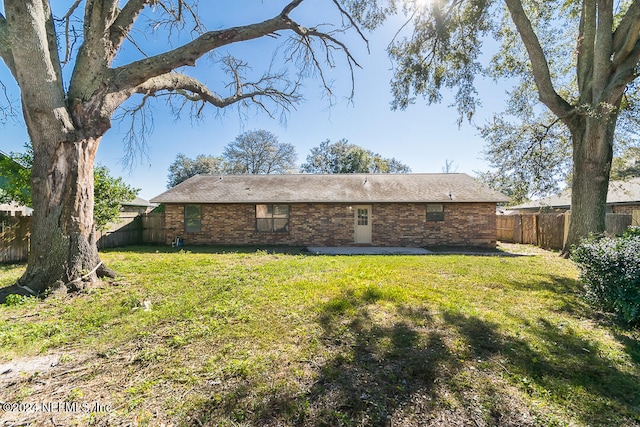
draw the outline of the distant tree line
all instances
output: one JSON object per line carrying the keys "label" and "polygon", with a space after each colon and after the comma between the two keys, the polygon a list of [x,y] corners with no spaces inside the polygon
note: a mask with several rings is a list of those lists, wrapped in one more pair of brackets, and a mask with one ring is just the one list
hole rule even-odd
{"label": "distant tree line", "polygon": [[318,174],[345,173],[408,173],[412,169],[395,158],[385,158],[378,154],[342,139],[335,143],[325,140],[318,146],[313,148],[299,170],[296,166],[297,155],[294,145],[279,142],[276,136],[266,130],[255,130],[243,133],[225,147],[221,156],[214,156],[201,154],[192,159],[180,152],[169,168],[167,188],[170,188],[197,174],[279,174],[300,172]]}

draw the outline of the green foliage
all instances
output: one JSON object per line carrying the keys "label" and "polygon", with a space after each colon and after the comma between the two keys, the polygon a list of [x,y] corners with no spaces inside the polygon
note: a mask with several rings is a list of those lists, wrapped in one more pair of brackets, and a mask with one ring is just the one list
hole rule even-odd
{"label": "green foliage", "polygon": [[18,306],[25,305],[34,301],[37,300],[35,297],[26,296],[15,294],[11,294],[7,296],[4,304],[7,306]]}
{"label": "green foliage", "polygon": [[585,286],[587,300],[597,307],[616,314],[624,321],[630,324],[636,324],[640,322],[640,256],[640,227],[632,227],[619,237],[613,238],[605,237],[600,239],[590,238],[578,246],[572,253],[572,259],[578,266],[581,272],[581,279]]}
{"label": "green foliage", "polygon": [[94,195],[95,199],[94,210],[94,220],[97,229],[105,229],[108,224],[119,217],[122,202],[131,201],[136,197],[140,189],[136,189],[126,184],[120,176],[116,178],[111,176],[108,169],[103,166],[97,166],[94,170]]}
{"label": "green foliage", "polygon": [[491,16],[491,0],[470,0],[468,1],[434,1],[421,4],[407,5],[408,10],[412,7],[413,34],[395,41],[388,48],[389,55],[396,65],[392,82],[393,108],[404,109],[416,101],[414,95],[423,96],[428,104],[437,103],[442,100],[441,90],[456,88],[455,103],[460,115],[459,123],[465,118],[470,120],[479,104],[474,86],[475,76],[481,73],[483,68],[479,60],[481,55],[482,39],[489,34],[495,25]]}
{"label": "green foliage", "polygon": [[[484,153],[493,170],[481,174],[481,179],[519,202],[535,196],[542,197],[557,192],[558,185],[570,179],[572,172],[572,145],[581,143],[580,120],[568,120],[568,116],[575,115],[585,118],[597,118],[604,104],[597,100],[604,96],[593,93],[598,85],[590,81],[598,74],[594,71],[595,58],[623,57],[629,53],[621,49],[621,43],[611,46],[585,39],[585,35],[597,27],[598,37],[609,37],[635,27],[639,18],[633,1],[608,3],[593,9],[588,2],[556,0],[545,1],[439,0],[427,2],[404,2],[406,11],[410,18],[389,48],[389,55],[395,64],[392,85],[393,107],[403,109],[421,97],[429,104],[441,102],[444,96],[453,90],[454,104],[459,112],[459,123],[465,119],[470,120],[481,103],[474,86],[475,77],[483,76],[505,81],[514,86],[508,93],[507,109],[479,128],[488,148]],[[637,58],[632,56],[625,66],[630,70],[615,69],[602,87],[624,86],[624,97],[619,101],[612,98],[605,103],[616,131],[608,133],[603,150],[612,145],[618,150],[639,144],[637,130],[640,123],[640,86],[632,80],[636,77]],[[481,61],[485,45],[491,35],[501,46],[486,67]],[[637,175],[638,169],[632,165],[614,172],[613,178]],[[596,20],[609,15],[613,16],[612,28],[605,28],[606,17],[596,25]],[[627,72],[634,77],[621,81],[616,76]],[[635,41],[638,33],[631,30],[627,37]],[[523,39],[529,44],[526,48]]]}
{"label": "green foliage", "polygon": [[0,202],[5,203],[15,202],[24,206],[31,206],[30,181],[30,173],[32,154],[30,147],[23,153],[16,153],[12,152],[8,157],[0,153]]}
{"label": "green foliage", "polygon": [[545,121],[537,117],[525,118],[520,122],[509,121],[502,115],[498,115],[489,123],[480,129],[481,135],[488,143],[483,153],[492,170],[478,173],[478,178],[491,187],[509,196],[514,204],[522,203],[534,197],[545,197],[560,191],[559,183],[567,182],[571,171],[571,141],[563,125],[547,116],[548,125],[544,125]]}
{"label": "green foliage", "polygon": [[611,171],[611,180],[622,180],[631,178],[640,177],[640,147],[630,147],[621,154],[621,155],[613,159]]}
{"label": "green foliage", "polygon": [[411,171],[409,167],[394,158],[383,158],[381,155],[365,149],[357,145],[348,143],[347,139],[343,139],[332,144],[329,139],[324,141],[318,146],[311,149],[311,153],[307,157],[306,162],[301,167],[301,171],[307,173],[321,174],[344,173],[407,173]]}
{"label": "green foliage", "polygon": [[270,132],[263,130],[255,130],[253,131],[248,131],[240,135],[226,146],[223,152],[223,158],[225,162],[225,169],[228,173],[241,174],[269,174],[273,173],[277,174],[288,173],[295,170],[295,164],[297,156],[294,145],[278,142],[278,138]]}
{"label": "green foliage", "polygon": [[[116,178],[110,175],[108,168],[98,165],[94,170],[94,219],[97,229],[103,229],[111,222],[118,218],[122,202],[134,200],[140,190],[127,185],[120,176]],[[28,147],[24,153],[12,153],[10,157],[0,156],[0,176],[9,177],[5,187],[0,191],[0,200],[7,202],[13,201],[23,205],[30,206],[31,202],[30,182],[33,159],[32,149]]]}
{"label": "green foliage", "polygon": [[176,160],[169,166],[169,170],[167,188],[171,188],[177,185],[187,179],[198,174],[216,174],[224,172],[224,161],[221,157],[211,156],[200,154],[194,159],[189,158],[185,155],[180,153],[176,156]]}

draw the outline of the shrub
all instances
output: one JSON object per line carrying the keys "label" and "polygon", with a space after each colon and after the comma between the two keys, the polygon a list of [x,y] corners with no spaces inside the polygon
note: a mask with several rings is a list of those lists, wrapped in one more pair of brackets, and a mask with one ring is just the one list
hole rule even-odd
{"label": "shrub", "polygon": [[5,300],[5,305],[8,306],[13,306],[24,305],[28,303],[34,299],[33,297],[19,295],[17,294],[8,294]]}
{"label": "shrub", "polygon": [[607,237],[599,239],[591,238],[584,241],[573,250],[572,259],[578,266],[581,280],[585,286],[586,298],[590,303],[599,308],[616,314],[624,321],[631,324],[640,323],[640,228],[632,227],[621,236],[616,238]]}

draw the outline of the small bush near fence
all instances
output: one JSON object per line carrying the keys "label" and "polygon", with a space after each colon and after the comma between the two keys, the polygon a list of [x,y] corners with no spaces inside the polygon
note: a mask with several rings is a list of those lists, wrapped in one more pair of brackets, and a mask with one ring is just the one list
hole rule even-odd
{"label": "small bush near fence", "polygon": [[599,239],[592,238],[585,241],[572,252],[572,260],[577,263],[580,270],[580,277],[585,287],[587,300],[597,307],[616,314],[624,321],[630,324],[640,324],[640,255],[640,227],[631,227],[622,236],[613,238],[607,237]]}

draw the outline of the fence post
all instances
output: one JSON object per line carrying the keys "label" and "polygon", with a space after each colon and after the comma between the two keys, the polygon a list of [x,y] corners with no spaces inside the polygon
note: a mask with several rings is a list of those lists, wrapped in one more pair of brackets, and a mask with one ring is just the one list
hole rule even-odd
{"label": "fence post", "polygon": [[635,226],[640,226],[640,210],[633,210],[632,213],[632,225]]}
{"label": "fence post", "polygon": [[522,220],[522,214],[519,214],[515,217],[514,222],[514,226],[513,239],[514,243],[520,243],[520,245],[523,241]]}
{"label": "fence post", "polygon": [[564,215],[564,224],[563,245],[563,249],[566,245],[566,244],[568,237],[570,221],[571,213],[570,211],[566,211]]}

